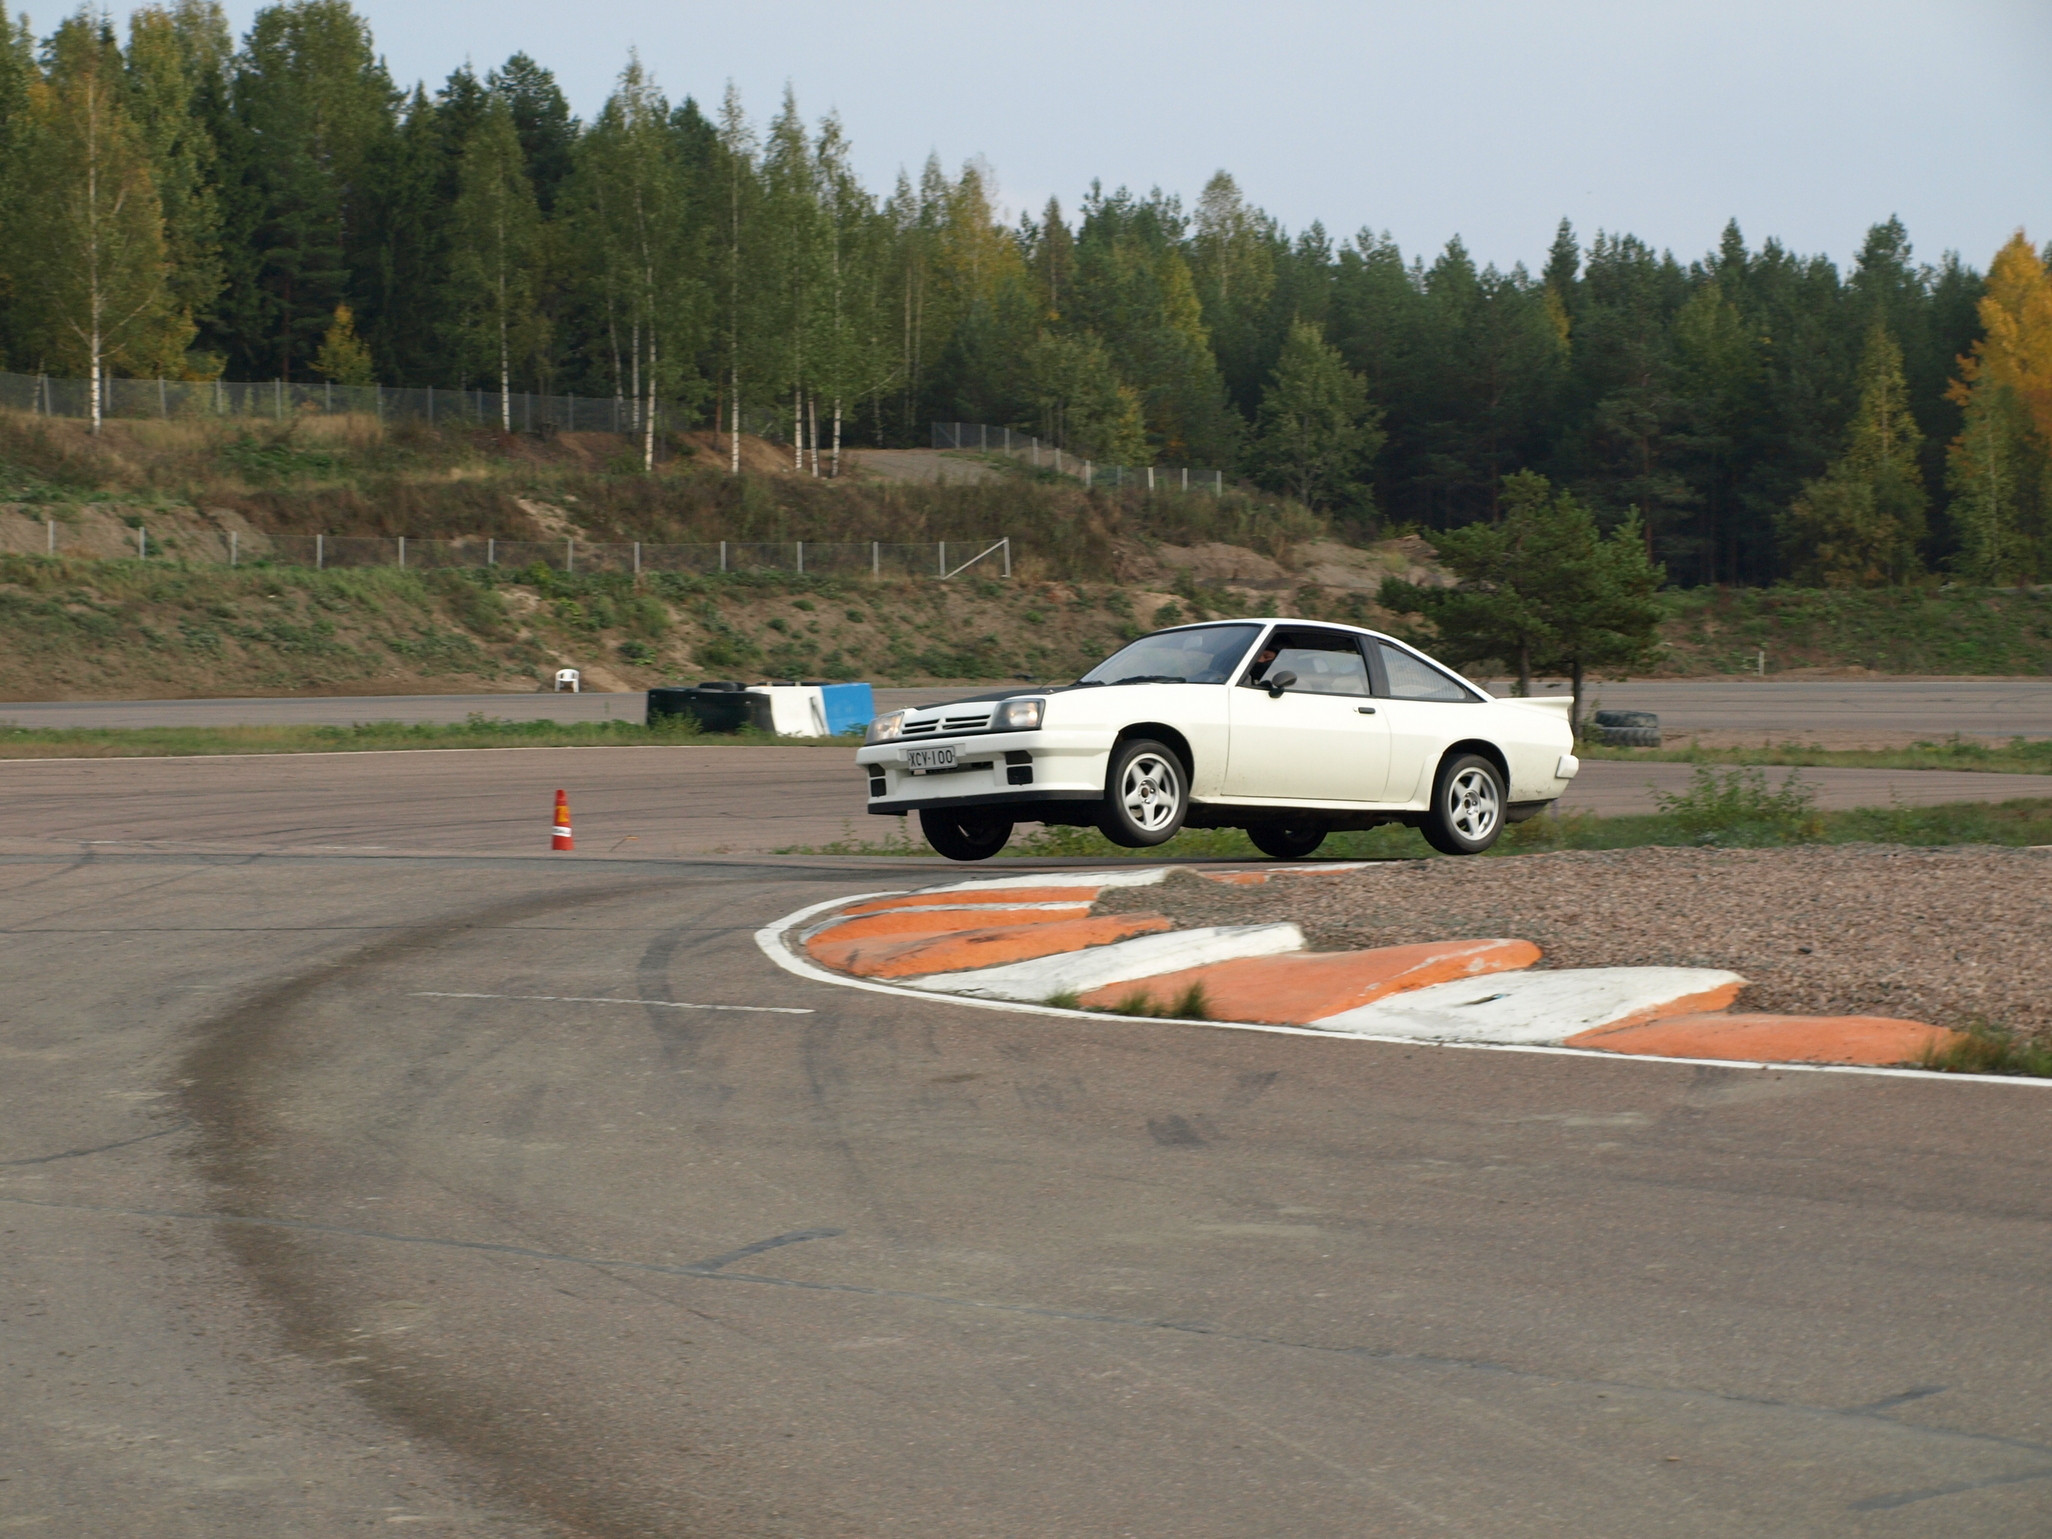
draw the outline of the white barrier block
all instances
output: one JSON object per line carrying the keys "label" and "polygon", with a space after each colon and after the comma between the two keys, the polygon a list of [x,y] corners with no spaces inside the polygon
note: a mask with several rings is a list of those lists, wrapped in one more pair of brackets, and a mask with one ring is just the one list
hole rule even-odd
{"label": "white barrier block", "polygon": [[1579,1033],[1654,1013],[1723,1009],[1744,979],[1736,973],[1707,969],[1635,967],[1508,972],[1411,990],[1309,1023],[1315,1028],[1361,1035],[1408,1037],[1433,1041],[1555,1045]]}
{"label": "white barrier block", "polygon": [[1296,925],[1288,923],[1258,926],[1208,927],[1155,934],[1011,964],[904,980],[910,987],[993,999],[1039,1002],[1061,992],[1083,993],[1113,984],[1219,962],[1303,950],[1306,940]]}

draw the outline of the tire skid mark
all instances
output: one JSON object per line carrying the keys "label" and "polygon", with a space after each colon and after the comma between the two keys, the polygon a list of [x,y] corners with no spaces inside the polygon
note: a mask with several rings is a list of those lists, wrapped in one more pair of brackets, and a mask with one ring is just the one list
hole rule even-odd
{"label": "tire skid mark", "polygon": [[[1844,1407],[1531,1369],[1494,1359],[1401,1351],[1397,1349],[1232,1330],[1200,1319],[1138,1316],[819,1279],[781,1277],[725,1270],[735,1260],[785,1245],[842,1235],[835,1227],[792,1231],[695,1263],[665,1263],[582,1256],[488,1242],[401,1234],[293,1219],[60,1202],[0,1195],[3,1204],[74,1212],[213,1223],[247,1228],[310,1232],[393,1243],[496,1253],[593,1269],[911,1303],[1087,1325],[1101,1325],[1215,1339],[1236,1344],[1347,1358],[1381,1365],[1481,1373],[1536,1385],[1570,1385],[1688,1404],[1709,1401],[1733,1407],[1785,1412],[1806,1417],[1880,1423],[1916,1437],[1983,1447],[1999,1447],[2052,1458],[2052,1445],[1996,1434],[1901,1421],[1887,1412],[1924,1394],[1893,1396],[1871,1405]],[[1881,1495],[1850,1504],[1851,1510],[1879,1510],[1987,1487],[2052,1478],[2052,1469],[2004,1474],[1917,1491]]]}

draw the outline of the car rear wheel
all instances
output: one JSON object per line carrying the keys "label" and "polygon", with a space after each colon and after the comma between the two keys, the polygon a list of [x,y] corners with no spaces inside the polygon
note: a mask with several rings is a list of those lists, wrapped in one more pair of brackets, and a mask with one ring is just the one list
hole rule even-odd
{"label": "car rear wheel", "polygon": [[1323,842],[1327,831],[1319,828],[1288,828],[1272,825],[1250,827],[1247,831],[1250,841],[1266,855],[1281,860],[1300,859],[1313,853]]}
{"label": "car rear wheel", "polygon": [[1501,776],[1495,765],[1479,755],[1468,754],[1455,757],[1443,765],[1436,780],[1431,810],[1420,830],[1435,850],[1448,855],[1475,855],[1489,848],[1501,832],[1504,820],[1505,794]]}
{"label": "car rear wheel", "polygon": [[1004,819],[976,816],[973,812],[926,809],[919,814],[922,833],[931,847],[941,855],[956,861],[976,861],[990,858],[1002,850],[1013,832],[1014,822]]}
{"label": "car rear wheel", "polygon": [[1171,749],[1153,740],[1135,739],[1119,744],[1112,755],[1106,797],[1099,815],[1098,829],[1113,843],[1128,848],[1146,848],[1164,843],[1180,830],[1188,810],[1187,780],[1181,762]]}

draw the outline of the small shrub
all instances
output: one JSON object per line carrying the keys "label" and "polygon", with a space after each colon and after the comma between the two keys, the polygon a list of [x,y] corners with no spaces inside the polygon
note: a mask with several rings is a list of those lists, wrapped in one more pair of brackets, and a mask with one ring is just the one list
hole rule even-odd
{"label": "small shrub", "polygon": [[1937,1072],[2052,1078],[2052,1050],[2035,1042],[2021,1041],[2009,1030],[1991,1023],[1974,1022],[1942,1046],[1927,1047],[1917,1066]]}
{"label": "small shrub", "polygon": [[1720,773],[1709,764],[1695,767],[1689,787],[1681,793],[1655,793],[1659,813],[1673,821],[1678,831],[1703,843],[1742,841],[1748,843],[1797,842],[1821,838],[1825,829],[1815,807],[1815,789],[1791,773],[1779,790],[1769,790],[1763,770],[1749,766]]}
{"label": "small shrub", "polygon": [[627,640],[618,644],[617,651],[622,660],[631,664],[644,665],[654,661],[654,651],[647,643],[635,640]]}
{"label": "small shrub", "polygon": [[1145,990],[1137,990],[1109,1008],[1108,1013],[1137,1017],[1164,1019],[1211,1020],[1207,990],[1199,980],[1190,984],[1167,1005],[1158,1005]]}

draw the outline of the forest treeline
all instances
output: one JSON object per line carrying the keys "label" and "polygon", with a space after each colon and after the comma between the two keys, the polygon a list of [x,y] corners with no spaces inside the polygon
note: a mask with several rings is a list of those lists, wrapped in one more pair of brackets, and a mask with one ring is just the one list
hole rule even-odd
{"label": "forest treeline", "polygon": [[629,402],[654,462],[656,408],[729,431],[773,417],[831,474],[842,444],[921,444],[933,419],[1012,425],[1102,461],[1222,466],[1362,528],[1410,524],[1428,531],[1500,517],[1507,476],[1541,472],[1614,527],[1633,517],[1674,583],[1885,585],[1945,574],[1988,585],[2052,579],[2052,262],[2019,231],[1982,274],[1954,255],[1920,264],[1899,220],[1874,225],[1849,269],[1726,229],[1717,249],[1687,263],[1622,233],[1581,241],[1563,221],[1541,269],[1479,267],[1459,242],[1408,260],[1386,234],[1286,230],[1219,172],[1195,201],[1093,186],[1078,206],[1000,222],[987,168],[926,166],[885,192],[862,186],[837,119],[808,123],[789,94],[767,123],[752,122],[732,89],[715,110],[669,101],[634,58],[593,120],[577,121],[548,70],[524,55],[428,89],[395,85],[348,0],[291,0],[262,9],[239,42],[213,0],[175,0],[134,10],[124,32],[85,8],[39,41],[25,16],[0,36],[0,367],[51,374],[310,379],[575,393]]}

